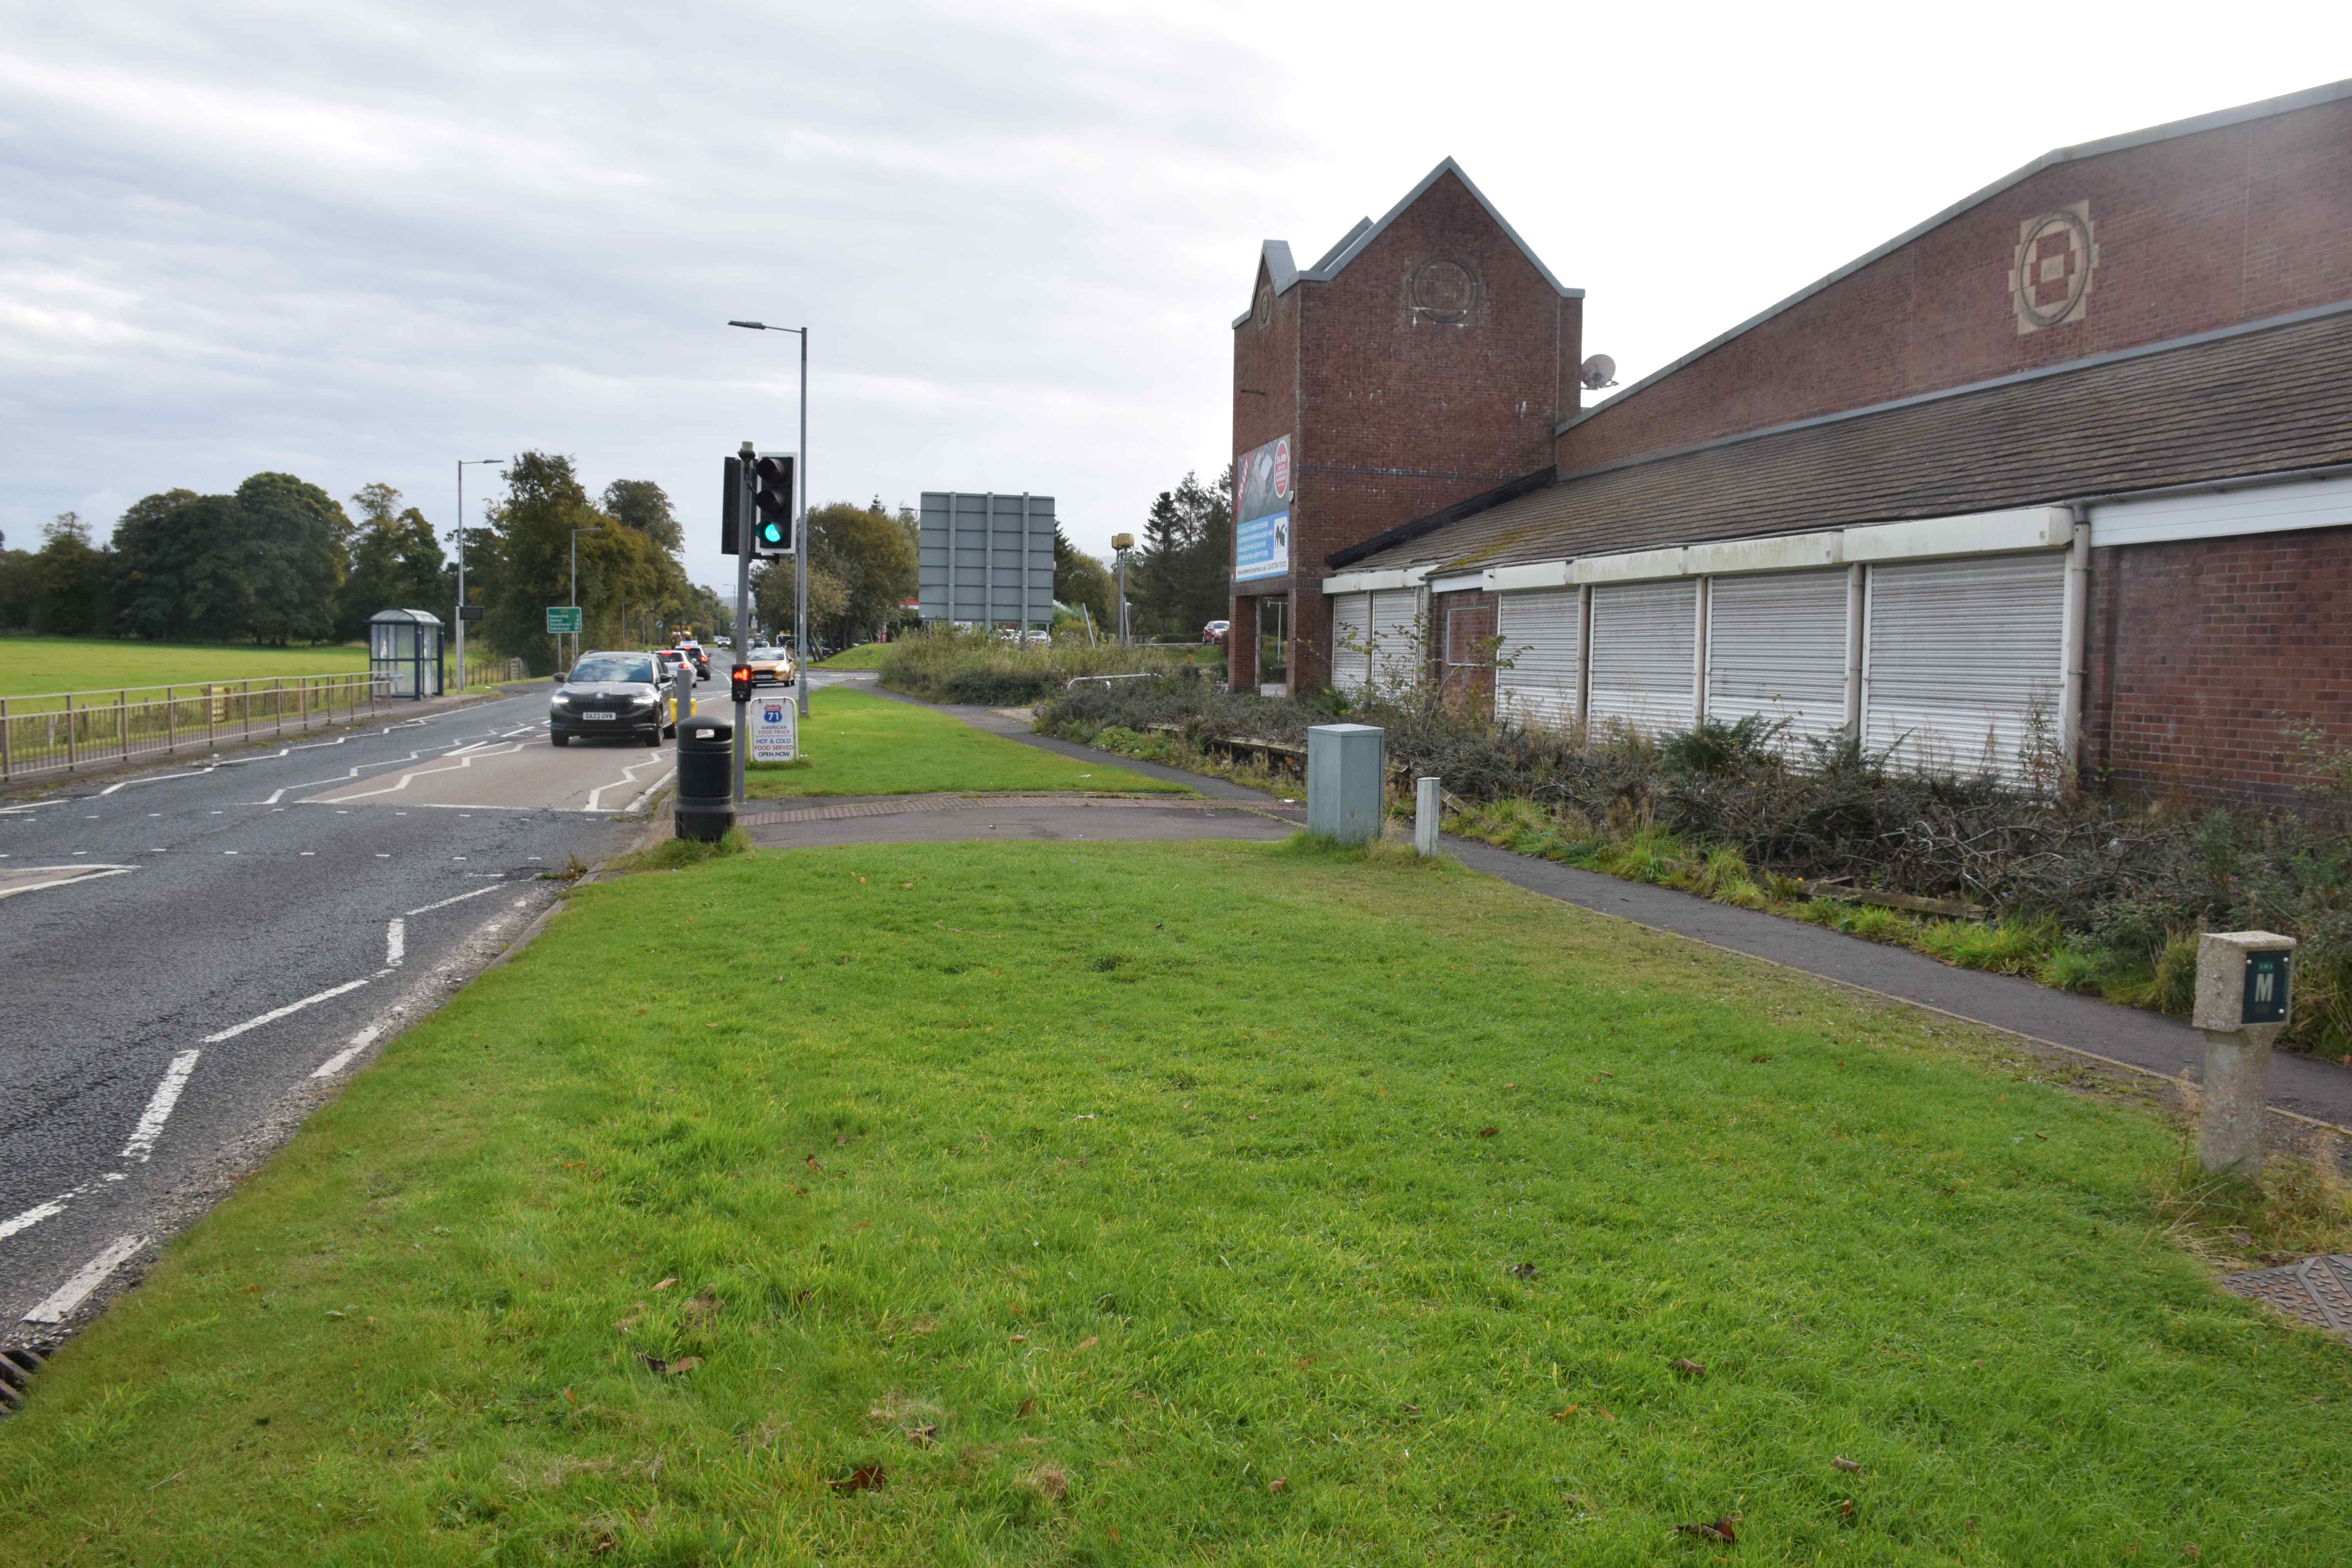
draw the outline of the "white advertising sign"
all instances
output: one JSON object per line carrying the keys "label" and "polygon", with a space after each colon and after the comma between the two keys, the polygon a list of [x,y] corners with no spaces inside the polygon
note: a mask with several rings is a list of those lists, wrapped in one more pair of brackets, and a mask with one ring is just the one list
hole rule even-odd
{"label": "white advertising sign", "polygon": [[749,704],[751,727],[750,757],[752,762],[792,762],[797,760],[797,701],[790,695],[781,697],[761,696]]}

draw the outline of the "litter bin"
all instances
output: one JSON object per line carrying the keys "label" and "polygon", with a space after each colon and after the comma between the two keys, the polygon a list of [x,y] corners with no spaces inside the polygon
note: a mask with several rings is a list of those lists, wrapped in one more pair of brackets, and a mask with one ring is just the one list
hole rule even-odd
{"label": "litter bin", "polygon": [[681,721],[677,726],[677,795],[674,811],[676,837],[715,842],[735,824],[731,795],[734,724],[730,718],[697,715]]}

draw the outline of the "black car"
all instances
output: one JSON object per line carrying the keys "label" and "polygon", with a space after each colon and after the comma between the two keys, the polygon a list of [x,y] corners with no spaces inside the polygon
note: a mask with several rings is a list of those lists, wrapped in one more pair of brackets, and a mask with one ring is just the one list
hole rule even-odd
{"label": "black car", "polygon": [[581,657],[568,676],[559,674],[550,712],[550,742],[560,748],[575,736],[616,735],[647,744],[657,744],[664,733],[674,733],[677,713],[676,684],[660,659],[651,653],[593,652]]}

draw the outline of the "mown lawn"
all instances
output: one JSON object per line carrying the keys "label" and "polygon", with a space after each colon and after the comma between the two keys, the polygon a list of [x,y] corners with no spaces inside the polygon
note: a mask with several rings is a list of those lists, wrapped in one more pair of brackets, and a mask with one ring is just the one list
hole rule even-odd
{"label": "mown lawn", "polygon": [[2346,1352],[2216,1290],[2160,1223],[2181,1146],[2148,1111],[2052,1088],[1973,1032],[1545,901],[1480,877],[1282,847],[1020,844],[769,852],[583,889],[540,942],[417,1025],[46,1372],[0,1437],[11,1561],[141,1563],[2315,1563],[2351,1561]]}
{"label": "mown lawn", "polygon": [[0,636],[0,695],[16,696],[273,677],[289,677],[366,670],[368,663],[366,648],[359,644],[279,648],[214,644],[161,644],[119,640]]}
{"label": "mown lawn", "polygon": [[814,668],[841,670],[872,670],[879,668],[881,658],[889,645],[883,643],[868,643],[855,646],[817,662]]}
{"label": "mown lawn", "polygon": [[890,795],[952,791],[993,792],[1050,791],[1192,794],[1188,785],[1163,782],[1104,762],[1076,761],[974,729],[946,714],[842,687],[815,689],[801,734],[802,763],[751,765],[747,770],[747,795],[755,797]]}

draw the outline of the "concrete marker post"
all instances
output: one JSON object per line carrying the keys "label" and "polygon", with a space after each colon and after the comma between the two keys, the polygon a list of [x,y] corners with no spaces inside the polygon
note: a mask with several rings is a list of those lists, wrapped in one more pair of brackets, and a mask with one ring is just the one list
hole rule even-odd
{"label": "concrete marker post", "polygon": [[2250,1179],[2259,1175],[2264,1160],[2264,1128],[2273,1045],[2290,1019],[2292,957],[2296,940],[2274,932],[2201,932],[2192,1022],[2207,1040],[2197,1152],[2200,1168],[2207,1173],[2227,1172]]}
{"label": "concrete marker post", "polygon": [[1416,781],[1414,846],[1416,853],[1423,857],[1432,857],[1437,853],[1440,819],[1440,779],[1435,776],[1420,776]]}

